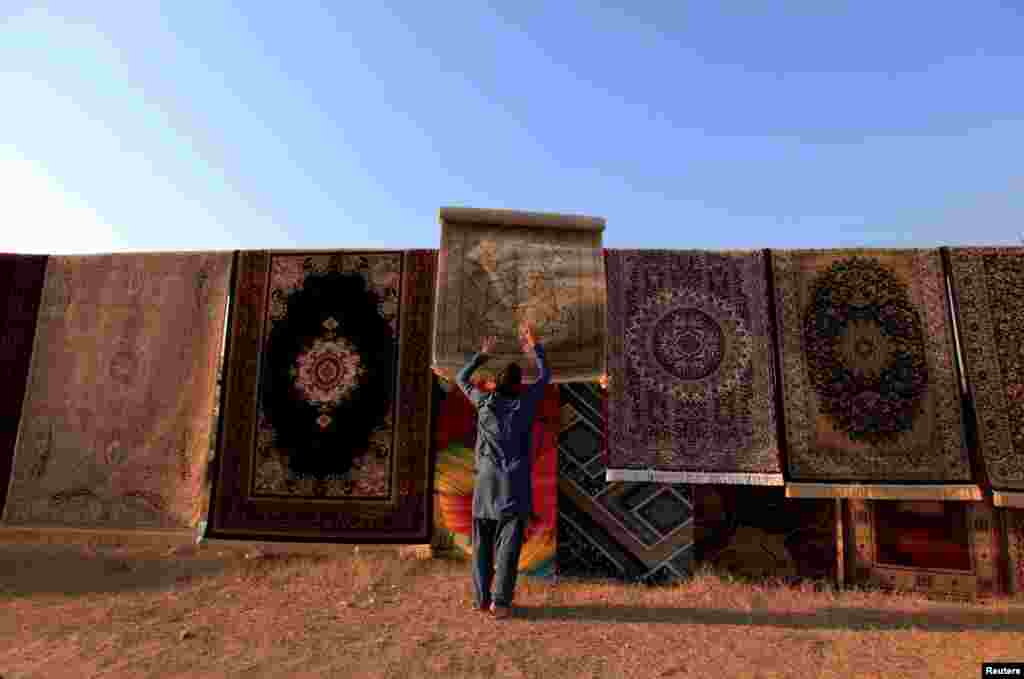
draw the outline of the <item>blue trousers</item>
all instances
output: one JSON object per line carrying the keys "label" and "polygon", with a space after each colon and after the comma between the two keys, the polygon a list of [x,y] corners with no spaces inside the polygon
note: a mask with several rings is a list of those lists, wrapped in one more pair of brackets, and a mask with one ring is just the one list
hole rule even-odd
{"label": "blue trousers", "polygon": [[[487,607],[492,601],[499,606],[510,606],[513,600],[518,568],[518,564],[528,518],[524,516],[509,516],[497,520],[474,517],[472,541],[473,547],[473,578],[475,601],[478,606]],[[492,579],[495,585],[493,597],[491,591]]]}

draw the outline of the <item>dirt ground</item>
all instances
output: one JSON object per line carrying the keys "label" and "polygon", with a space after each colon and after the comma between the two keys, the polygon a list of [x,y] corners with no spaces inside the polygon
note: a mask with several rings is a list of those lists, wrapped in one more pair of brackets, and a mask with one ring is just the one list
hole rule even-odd
{"label": "dirt ground", "polygon": [[742,584],[705,573],[672,588],[522,579],[517,594],[517,617],[501,622],[470,610],[469,566],[456,560],[401,560],[394,548],[334,548],[329,554],[291,553],[285,548],[261,553],[209,544],[196,548],[0,544],[0,675],[5,679],[76,677],[657,677],[978,677],[982,661],[1024,661],[1024,605],[1003,600],[985,604],[928,601],[919,596],[863,591],[835,592],[827,587]]}

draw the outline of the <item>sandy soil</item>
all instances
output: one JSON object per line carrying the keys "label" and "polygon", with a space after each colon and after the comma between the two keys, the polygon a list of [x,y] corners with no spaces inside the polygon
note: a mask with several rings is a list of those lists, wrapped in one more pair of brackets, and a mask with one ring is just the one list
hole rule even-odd
{"label": "sandy soil", "polygon": [[400,559],[395,548],[335,548],[328,554],[290,554],[287,547],[262,553],[214,545],[177,548],[0,544],[0,675],[5,679],[76,677],[653,677],[978,677],[982,661],[1024,661],[1024,605],[1005,601],[977,604],[928,601],[918,596],[859,591],[836,593],[826,586],[793,588],[738,583],[707,574],[671,588],[565,581],[521,580],[516,618],[501,622],[470,610],[468,565],[457,561]]}

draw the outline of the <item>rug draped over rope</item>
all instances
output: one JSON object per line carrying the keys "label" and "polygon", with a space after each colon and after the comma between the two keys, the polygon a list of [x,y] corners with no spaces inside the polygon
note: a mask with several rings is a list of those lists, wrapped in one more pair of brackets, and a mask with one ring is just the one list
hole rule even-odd
{"label": "rug draped over rope", "polygon": [[692,487],[680,484],[607,482],[604,460],[605,446],[605,395],[595,383],[561,384],[561,428],[558,457],[558,533],[557,568],[560,576],[615,579],[653,583],[667,583],[685,578],[692,570],[694,535]]}
{"label": "rug draped over rope", "polygon": [[334,542],[421,543],[430,541],[429,441],[432,379],[429,370],[429,347],[437,251],[404,251],[239,252],[225,374],[225,392],[221,440],[207,537],[217,538]]}
{"label": "rug draped over rope", "polygon": [[783,485],[774,394],[775,367],[772,346],[771,310],[764,253],[643,250],[609,250],[607,256],[609,308],[609,420],[608,481]]}
{"label": "rug draped over rope", "polygon": [[0,254],[0,347],[0,408],[0,514],[3,510],[11,472],[14,450],[27,381],[38,312],[48,257],[35,255]]}
{"label": "rug draped over rope", "polygon": [[1002,248],[953,248],[948,250],[954,298],[957,305],[961,347],[967,381],[974,402],[978,434],[978,445],[988,478],[994,488],[1007,491],[1024,491],[1024,331],[1024,247]]}
{"label": "rug draped over rope", "polygon": [[910,499],[918,498],[923,490],[932,499],[971,499],[978,496],[965,440],[948,297],[939,250],[870,250],[772,251],[776,311],[779,327],[788,470],[791,481],[817,483],[816,493],[831,489],[841,497],[860,483],[887,484],[883,496],[897,500],[905,487]]}
{"label": "rug draped over rope", "polygon": [[3,516],[5,524],[39,524],[75,528],[187,529],[197,524],[210,446],[218,354],[223,335],[231,255],[227,253],[165,253],[49,257],[9,494]]}
{"label": "rug draped over rope", "polygon": [[[523,353],[517,330],[523,322],[532,322],[544,346],[554,382],[596,380],[605,370],[606,295],[602,253],[603,219],[498,210],[444,208],[440,212],[442,235],[437,284],[437,319],[434,344],[433,367],[450,380],[469,355],[479,349],[482,337],[497,336],[496,360],[481,369],[480,375],[486,377],[510,361],[519,361]],[[522,361],[524,383],[536,378],[536,369],[532,361]]]}

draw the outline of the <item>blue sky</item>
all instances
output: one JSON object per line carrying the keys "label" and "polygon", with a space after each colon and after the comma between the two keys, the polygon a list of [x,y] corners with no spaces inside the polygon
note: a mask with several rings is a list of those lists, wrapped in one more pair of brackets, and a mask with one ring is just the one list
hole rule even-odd
{"label": "blue sky", "polygon": [[695,248],[903,246],[1019,243],[1024,235],[1024,4],[976,0],[968,3],[785,1],[756,0],[682,3],[624,3],[620,9],[594,3],[406,3],[386,9],[374,3],[4,2],[0,7],[0,175],[0,251],[65,253],[252,248],[438,247],[437,208],[452,205],[580,213],[607,218],[606,247]]}

